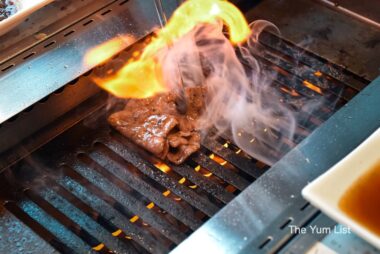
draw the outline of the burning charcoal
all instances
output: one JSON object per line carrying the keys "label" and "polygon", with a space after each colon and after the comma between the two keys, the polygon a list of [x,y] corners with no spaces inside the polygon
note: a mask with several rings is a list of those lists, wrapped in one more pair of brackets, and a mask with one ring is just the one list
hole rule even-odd
{"label": "burning charcoal", "polygon": [[167,159],[175,164],[179,164],[186,160],[189,156],[200,148],[200,135],[196,125],[197,118],[200,116],[204,107],[204,99],[205,93],[204,89],[200,87],[190,88],[185,89],[185,95],[187,103],[187,110],[185,114],[179,113],[176,106],[176,95],[172,93],[162,94],[146,99],[130,99],[123,111],[117,112],[111,115],[108,120],[111,125],[123,135],[130,139],[138,145],[162,159]]}

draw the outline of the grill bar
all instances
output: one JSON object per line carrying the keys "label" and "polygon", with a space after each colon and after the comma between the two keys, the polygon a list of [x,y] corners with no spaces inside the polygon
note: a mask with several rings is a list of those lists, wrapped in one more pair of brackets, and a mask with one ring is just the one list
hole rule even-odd
{"label": "grill bar", "polygon": [[[304,64],[300,62],[295,58],[291,58],[277,51],[272,48],[259,44],[257,44],[258,50],[259,51],[255,54],[277,65],[288,72],[294,75],[298,75],[301,79],[309,81],[319,87],[325,90],[333,92],[336,96],[344,98],[347,101],[352,98],[352,94],[356,93],[360,91],[356,88],[352,88],[351,86],[347,86],[344,82],[335,78],[322,73],[317,69]],[[345,94],[341,95],[340,91],[345,88]],[[263,43],[265,44],[265,40]]]}
{"label": "grill bar", "polygon": [[[191,186],[195,186],[199,187],[204,191],[208,193],[212,196],[217,198],[225,204],[232,200],[235,196],[231,193],[227,191],[221,186],[219,182],[213,181],[213,179],[206,175],[201,175],[197,172],[196,174],[198,165],[192,166],[185,164],[178,166],[173,164],[169,162],[167,163],[155,158],[154,160],[147,152],[131,143],[123,137],[122,137],[117,134],[112,134],[114,138],[119,140],[123,144],[128,143],[134,150],[138,151],[139,156],[140,156],[145,160],[149,162],[159,169],[159,165],[164,165],[167,169],[168,172],[164,172],[171,177],[177,180],[180,184],[184,184],[186,182],[190,182],[186,185]],[[204,155],[205,154],[199,153],[200,154]],[[206,169],[209,171],[209,168]]]}
{"label": "grill bar", "polygon": [[202,153],[196,153],[190,158],[194,161],[201,166],[208,169],[211,172],[219,177],[226,182],[236,187],[240,190],[244,190],[249,184],[249,182],[243,178],[218,164]]}
{"label": "grill bar", "polygon": [[[154,246],[153,241],[156,241],[143,230],[131,223],[128,223],[134,214],[139,214],[143,221],[159,229],[164,236],[176,243],[184,239],[185,237],[182,233],[169,226],[162,218],[158,216],[138,200],[127,192],[123,192],[119,189],[117,189],[109,182],[106,189],[116,196],[120,196],[122,200],[127,200],[130,202],[117,201],[112,197],[105,194],[105,192],[89,182],[86,178],[84,178],[74,171],[68,172],[70,169],[66,167],[65,174],[68,177],[58,180],[65,188],[74,193],[77,197],[85,202],[104,217],[106,218],[110,218],[126,233],[134,240],[138,242],[142,246]],[[85,170],[90,168],[80,167]],[[106,183],[98,183],[104,186]],[[117,230],[111,231],[116,233]],[[124,207],[125,207],[129,210],[127,211]]]}
{"label": "grill bar", "polygon": [[330,76],[344,83],[345,86],[353,89],[357,91],[361,91],[369,82],[369,81],[363,78],[353,74],[343,68],[340,68],[327,62],[327,61],[299,47],[295,47],[292,43],[282,40],[281,43],[278,43],[278,37],[266,32],[263,32],[260,37],[260,42],[270,49],[277,51],[279,53],[297,61],[311,68],[321,72],[326,75]]}
{"label": "grill bar", "polygon": [[[323,94],[325,98],[332,101],[336,101],[338,98],[347,102],[352,98],[356,91],[350,89],[346,89],[344,93],[342,94],[343,87],[339,84],[332,84],[325,79],[318,78],[315,76],[315,72],[308,70],[303,70],[302,67],[298,68],[295,66],[281,60],[279,60],[268,54],[262,56],[256,56],[259,58],[265,63],[268,63],[269,66],[274,69],[277,69],[280,74],[281,79],[279,80],[286,84],[292,84],[288,82],[286,77],[292,76],[293,80],[293,83],[300,87],[304,87],[304,89],[297,89],[302,93],[311,97],[321,95]],[[274,61],[278,61],[277,63]]]}
{"label": "grill bar", "polygon": [[[25,161],[20,162],[11,169],[5,171],[8,175],[7,179],[16,179],[12,183],[20,181],[24,186],[11,188],[19,194],[14,196],[11,190],[5,191],[8,202],[7,208],[60,252],[71,253],[95,252],[94,247],[101,253],[112,251],[127,253],[166,253],[180,243],[269,169],[269,166],[241,151],[227,134],[220,136],[214,135],[205,137],[201,149],[182,165],[176,166],[153,157],[107,126],[105,110],[98,110],[71,128],[37,151],[29,161],[37,160],[42,163],[30,163],[27,170],[19,171]],[[314,112],[300,111],[299,115],[302,120],[298,127],[295,141],[283,140],[287,144],[281,152],[275,155],[278,159],[306,137],[318,126],[331,116],[337,108],[343,105],[357,93],[357,89],[364,86],[366,81],[330,65],[326,74],[319,66],[326,65],[326,62],[285,42],[268,46],[273,37],[263,32],[261,51],[255,52],[262,66],[269,72],[278,72],[273,86],[277,88],[283,99],[283,103],[290,103],[297,99],[314,98],[322,102]],[[114,57],[115,61],[123,60],[133,52],[133,47]],[[156,163],[166,164],[169,168],[168,173],[158,169]],[[314,61],[319,64],[317,69],[308,65]],[[307,80],[314,86],[308,87],[303,80]],[[93,73],[89,73],[87,79],[91,80]],[[21,188],[29,188],[25,191],[16,191]],[[99,68],[107,70],[107,64]],[[346,86],[353,80],[354,85]],[[75,87],[76,81],[69,86]],[[106,104],[103,99],[102,108]]]}
{"label": "grill bar", "polygon": [[[75,251],[71,248],[64,244],[63,241],[58,240],[53,233],[46,228],[39,224],[35,218],[31,217],[13,202],[7,202],[5,205],[6,209],[7,209],[18,218],[24,222],[27,226],[31,228],[43,239],[51,244],[54,248],[60,252],[65,253],[75,253]],[[91,251],[89,250],[85,250],[89,253],[91,253]],[[79,249],[78,247],[77,250]]]}
{"label": "grill bar", "polygon": [[[122,239],[114,237],[110,231],[105,228],[99,223],[93,220],[88,216],[86,215],[85,211],[80,210],[73,205],[70,201],[60,195],[54,190],[50,189],[41,193],[46,201],[50,203],[57,209],[62,213],[68,216],[84,230],[88,232],[94,237],[101,241],[96,245],[92,245],[94,249],[99,249],[102,251],[106,252],[113,249],[116,253],[126,249],[131,249],[125,238]],[[164,250],[163,241],[159,244],[154,246],[162,253]]]}
{"label": "grill bar", "polygon": [[[19,204],[19,209],[23,209],[21,210],[30,217],[37,222],[44,228],[53,234],[57,238],[59,242],[63,243],[68,248],[78,250],[79,252],[84,251],[84,252],[89,251],[92,249],[90,245],[83,240],[68,228],[60,223],[60,221],[56,219],[47,212],[39,207],[38,205],[31,201],[25,198],[22,203]],[[32,229],[37,230],[33,226]]]}
{"label": "grill bar", "polygon": [[[193,206],[200,210],[206,214],[211,217],[214,214],[219,210],[217,207],[210,203],[202,197],[194,193],[182,185],[170,178],[164,173],[154,168],[136,154],[132,152],[134,146],[128,141],[124,142],[125,146],[124,146],[117,142],[113,141],[104,140],[103,142],[114,152],[120,155],[127,161],[131,163],[145,174],[162,185]],[[127,150],[124,148],[126,147],[130,148]]]}
{"label": "grill bar", "polygon": [[219,144],[216,140],[212,138],[206,137],[203,143],[203,146],[207,148],[208,150],[212,151],[219,156],[228,161],[235,166],[254,178],[258,178],[264,171],[258,168],[257,167],[254,163],[247,159],[243,159],[237,155],[232,151],[230,149],[226,148]]}
{"label": "grill bar", "polygon": [[[281,70],[276,66],[267,60],[263,60],[262,62],[265,70],[270,71],[274,68],[279,72],[276,78],[276,81],[284,85],[290,89],[294,89],[300,94],[312,100],[314,99],[318,100],[318,99],[322,100],[321,94],[323,96],[323,100],[327,100],[323,107],[327,107],[330,110],[334,110],[337,100],[338,102],[338,97],[333,94],[334,93],[328,92],[323,92],[322,89],[310,83],[304,83],[304,80],[282,69]],[[308,87],[309,85],[312,89]]]}
{"label": "grill bar", "polygon": [[185,165],[184,166],[180,166],[170,165],[173,170],[182,176],[190,180],[190,181],[209,193],[214,196],[221,201],[226,204],[232,200],[235,196],[231,193],[227,192],[222,186],[208,180],[203,176],[195,173],[194,169],[192,167]]}
{"label": "grill bar", "polygon": [[[158,249],[162,250],[166,248],[158,243],[162,242],[167,243],[169,242],[163,238],[157,239],[154,238],[146,232],[140,229],[129,222],[129,218],[123,216],[102,200],[94,198],[91,192],[87,191],[83,191],[84,187],[77,183],[73,179],[68,178],[60,180],[60,181],[63,186],[68,189],[59,188],[58,193],[71,201],[76,207],[84,212],[95,221],[96,221],[110,233],[115,237],[131,242],[132,239],[148,251]],[[177,243],[184,239],[172,239]],[[133,238],[128,241],[126,237]],[[173,238],[178,235],[173,234]],[[127,246],[131,246],[130,242]],[[75,196],[70,192],[73,192]]]}
{"label": "grill bar", "polygon": [[[80,226],[83,226],[75,222],[59,209],[49,202],[49,198],[51,198],[51,193],[44,193],[47,195],[44,197],[42,197],[30,189],[25,191],[26,197],[30,199],[33,203],[40,207],[48,214],[61,224],[68,228],[71,231],[90,246],[97,246],[102,243],[85,229]],[[91,232],[94,233],[96,232]]]}
{"label": "grill bar", "polygon": [[[118,187],[128,185],[136,191],[137,191],[146,197],[149,197],[151,201],[160,207],[164,209],[170,213],[192,229],[196,229],[200,225],[200,221],[191,213],[187,210],[183,210],[181,206],[172,200],[165,200],[161,192],[153,188],[153,187],[146,183],[136,176],[131,175],[127,172],[117,174],[118,169],[116,169],[116,174],[114,174],[112,166],[105,168],[93,161],[88,169],[94,169],[102,174],[102,177],[108,178],[112,175],[113,180],[120,179],[116,182]],[[133,201],[135,199],[128,199]],[[124,195],[124,193],[121,194]]]}

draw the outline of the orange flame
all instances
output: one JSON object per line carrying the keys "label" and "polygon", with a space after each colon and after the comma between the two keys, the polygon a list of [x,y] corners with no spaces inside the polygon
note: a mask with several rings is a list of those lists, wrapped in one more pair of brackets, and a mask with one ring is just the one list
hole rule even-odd
{"label": "orange flame", "polygon": [[93,48],[85,55],[84,62],[86,66],[93,67],[95,66],[103,63],[122,50],[124,47],[132,42],[133,38],[131,36],[125,35],[123,36],[116,37],[100,45]]}
{"label": "orange flame", "polygon": [[[106,78],[96,78],[95,81],[99,86],[118,97],[125,98],[146,98],[154,95],[158,93],[166,92],[168,88],[163,80],[162,69],[156,57],[158,51],[170,46],[180,38],[188,33],[199,24],[207,23],[212,24],[218,21],[222,21],[228,29],[231,43],[235,44],[243,42],[247,39],[251,32],[249,28],[248,24],[243,15],[234,5],[225,0],[188,0],[177,9],[165,27],[161,29],[148,45],[145,48],[141,55],[130,61],[124,66],[113,76]],[[93,58],[98,58],[98,50],[90,51],[86,57],[87,61],[94,62]],[[101,52],[107,52],[107,45],[100,45]]]}

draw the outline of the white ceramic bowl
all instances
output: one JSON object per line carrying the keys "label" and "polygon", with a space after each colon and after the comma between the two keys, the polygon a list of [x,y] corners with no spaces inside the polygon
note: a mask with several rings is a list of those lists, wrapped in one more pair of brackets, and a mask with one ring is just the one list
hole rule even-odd
{"label": "white ceramic bowl", "polygon": [[31,14],[37,10],[48,4],[54,0],[13,0],[13,1],[16,5],[18,10],[15,14],[1,21],[0,22],[0,35],[2,35],[6,33],[15,27],[22,22]]}
{"label": "white ceramic bowl", "polygon": [[[372,244],[376,247],[380,249],[380,237],[370,231],[344,213],[339,207],[338,204],[343,195],[358,179],[372,169],[380,159],[380,128],[352,152],[329,170],[304,188],[302,192],[303,197],[320,210],[338,222],[347,226],[354,232],[365,240]],[[374,195],[379,195],[379,193],[374,193]]]}

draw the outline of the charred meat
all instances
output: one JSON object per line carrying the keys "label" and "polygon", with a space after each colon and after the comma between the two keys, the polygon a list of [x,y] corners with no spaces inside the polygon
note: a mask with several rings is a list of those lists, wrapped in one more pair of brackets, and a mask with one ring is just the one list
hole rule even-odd
{"label": "charred meat", "polygon": [[167,159],[175,164],[179,164],[186,160],[189,156],[200,148],[200,134],[196,123],[204,107],[204,99],[205,93],[204,88],[198,87],[185,89],[185,95],[187,103],[187,111],[183,114],[178,112],[176,104],[176,96],[172,93],[161,94],[147,99],[132,99],[128,101],[124,109],[111,115],[108,120],[111,125],[123,135],[131,140],[135,143],[162,159]]}

